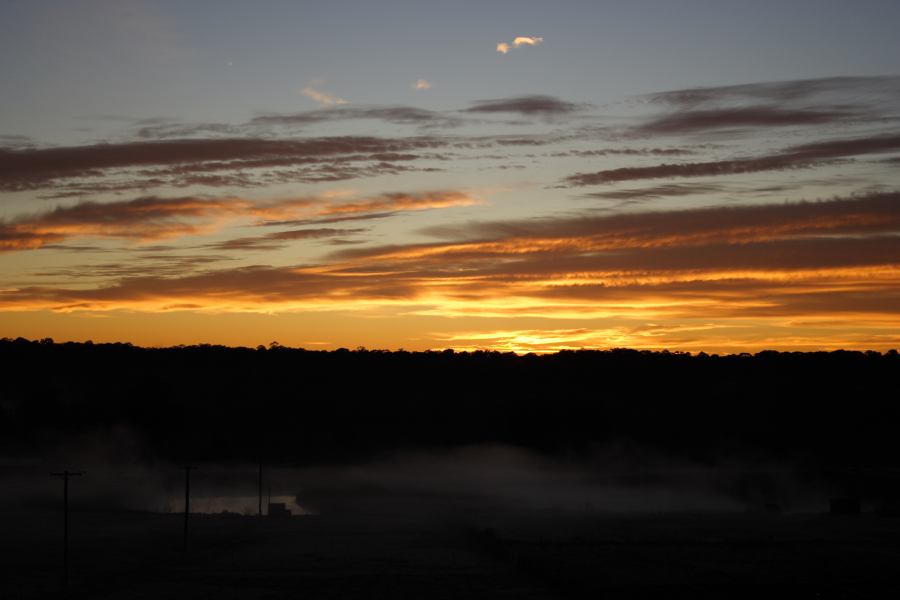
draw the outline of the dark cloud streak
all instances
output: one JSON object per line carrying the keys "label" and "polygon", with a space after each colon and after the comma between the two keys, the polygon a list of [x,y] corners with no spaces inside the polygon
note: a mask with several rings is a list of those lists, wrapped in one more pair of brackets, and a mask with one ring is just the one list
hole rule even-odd
{"label": "dark cloud streak", "polygon": [[[900,191],[853,198],[846,198],[824,201],[628,213],[614,215],[468,223],[456,226],[436,226],[423,229],[420,233],[448,241],[440,244],[422,244],[418,248],[439,248],[448,244],[480,244],[511,240],[567,240],[590,239],[596,243],[571,250],[579,252],[588,252],[603,248],[618,250],[631,247],[650,247],[697,246],[723,242],[743,244],[760,240],[828,235],[900,234]],[[389,247],[347,250],[335,258],[353,258],[393,254],[399,247]]]}
{"label": "dark cloud streak", "polygon": [[781,103],[805,100],[817,95],[829,93],[863,95],[892,95],[900,91],[900,76],[850,77],[845,76],[813,79],[754,83],[728,86],[689,88],[649,94],[642,97],[650,102],[687,107],[692,107],[703,104],[740,100],[759,100]]}
{"label": "dark cloud streak", "polygon": [[702,162],[663,164],[641,167],[626,167],[590,173],[578,173],[564,178],[564,183],[573,186],[583,186],[649,179],[715,176],[811,168],[853,156],[900,151],[900,135],[884,135],[880,136],[825,141],[794,146],[777,153],[766,156]]}
{"label": "dark cloud streak", "polygon": [[469,113],[516,113],[528,116],[553,116],[565,115],[576,112],[582,108],[577,104],[567,102],[553,96],[537,95],[531,95],[511,98],[476,101],[472,107],[463,111]]}
{"label": "dark cloud streak", "polygon": [[344,136],[293,140],[278,140],[251,138],[189,139],[35,149],[0,149],[0,190],[12,191],[39,188],[63,178],[98,177],[113,169],[160,167],[169,166],[174,172],[184,174],[207,170],[233,170],[270,168],[332,161],[348,155],[372,156],[381,153],[403,153],[441,146],[436,139],[419,137],[393,139],[370,137]]}
{"label": "dark cloud streak", "polygon": [[[321,223],[329,219],[346,220],[381,218],[402,212],[474,205],[475,199],[460,191],[439,190],[428,192],[409,193],[395,192],[341,202],[325,197],[302,197],[264,202],[234,197],[212,198],[188,196],[167,198],[148,196],[125,201],[105,202],[85,202],[15,219],[8,222],[0,221],[0,251],[36,249],[72,237],[105,237],[147,241],[211,232],[228,220],[253,218],[260,225],[270,222],[297,224],[293,217],[304,216],[304,221]],[[303,233],[283,232],[242,243],[273,246],[280,242],[301,237]],[[358,230],[335,230],[342,235]]]}
{"label": "dark cloud streak", "polygon": [[685,111],[656,118],[636,128],[637,133],[645,135],[679,135],[718,129],[741,128],[779,127],[819,125],[843,121],[851,118],[860,117],[859,113],[843,110],[819,110],[785,109],[774,106],[751,106],[747,107],[726,108],[703,110]]}
{"label": "dark cloud streak", "polygon": [[265,115],[254,118],[248,124],[252,126],[301,126],[338,121],[365,119],[379,120],[398,125],[409,125],[433,127],[456,127],[462,124],[463,120],[458,117],[437,112],[413,107],[404,106],[388,107],[343,106],[291,114],[285,114]]}
{"label": "dark cloud streak", "polygon": [[364,232],[369,230],[363,228],[349,229],[325,228],[313,229],[289,230],[258,236],[237,238],[214,244],[208,244],[206,248],[221,250],[276,250],[288,246],[291,241],[330,238],[352,235]]}
{"label": "dark cloud streak", "polygon": [[[64,310],[112,307],[146,303],[162,305],[189,302],[198,306],[246,306],[309,301],[350,302],[374,300],[417,302],[438,290],[444,297],[472,303],[486,297],[513,296],[537,299],[609,302],[623,309],[638,298],[665,299],[668,313],[696,314],[695,302],[721,301],[711,312],[739,316],[753,310],[763,316],[868,311],[899,312],[890,302],[898,296],[896,271],[900,266],[900,191],[817,202],[649,212],[604,216],[470,223],[454,227],[434,227],[421,232],[446,239],[436,243],[347,249],[332,254],[328,263],[288,267],[255,266],[179,275],[177,262],[163,263],[152,276],[109,265],[108,274],[122,274],[118,280],[94,289],[65,289],[41,285],[0,291],[0,304],[7,306],[42,305]],[[361,231],[322,228],[279,232],[212,245],[220,250],[251,250],[296,239],[342,239],[334,236]],[[577,274],[610,283],[569,283],[570,274]],[[881,269],[875,278],[859,269]],[[375,206],[383,200],[363,204]]]}

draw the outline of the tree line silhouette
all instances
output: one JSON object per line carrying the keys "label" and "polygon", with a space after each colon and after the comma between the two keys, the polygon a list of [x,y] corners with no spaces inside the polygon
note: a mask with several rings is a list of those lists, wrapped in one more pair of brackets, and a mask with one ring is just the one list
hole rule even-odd
{"label": "tree line silhouette", "polygon": [[765,352],[725,356],[621,349],[565,351],[544,356],[493,352],[347,350],[315,351],[272,345],[255,349],[205,345],[145,349],[128,344],[60,343],[3,338],[0,342],[0,360],[4,373],[0,410],[0,451],[39,452],[118,429],[130,432],[147,458],[169,460],[273,461],[296,465],[334,463],[410,449],[432,449],[479,443],[508,443],[547,453],[586,454],[599,445],[627,441],[673,456],[708,462],[731,456],[802,459],[827,467],[900,466],[900,403],[896,392],[900,365],[898,352]]}

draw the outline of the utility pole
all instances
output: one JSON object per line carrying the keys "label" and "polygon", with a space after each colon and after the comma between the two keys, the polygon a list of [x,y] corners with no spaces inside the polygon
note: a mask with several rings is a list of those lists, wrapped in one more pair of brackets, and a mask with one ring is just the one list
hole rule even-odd
{"label": "utility pole", "polygon": [[262,460],[259,461],[258,480],[258,517],[261,519],[263,515],[262,510],[263,484],[263,465]]}
{"label": "utility pole", "polygon": [[63,587],[68,589],[69,571],[68,548],[69,544],[68,523],[68,515],[69,511],[68,504],[68,498],[69,476],[81,476],[83,472],[71,472],[66,470],[62,472],[51,473],[51,476],[59,476],[63,478],[63,572]]}
{"label": "utility pole", "polygon": [[197,467],[185,465],[187,466],[182,467],[185,471],[185,493],[184,516],[184,531],[183,548],[186,552],[188,548],[188,529],[190,509],[190,471]]}

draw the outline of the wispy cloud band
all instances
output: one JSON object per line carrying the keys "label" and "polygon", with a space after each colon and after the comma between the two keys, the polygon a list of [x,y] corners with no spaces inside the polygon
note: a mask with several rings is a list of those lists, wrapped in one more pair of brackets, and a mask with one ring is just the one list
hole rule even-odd
{"label": "wispy cloud band", "polygon": [[[363,219],[376,214],[381,217],[402,212],[472,205],[477,201],[471,196],[457,190],[419,193],[391,193],[349,202],[323,196],[304,197],[263,202],[234,197],[224,198],[178,197],[173,198],[143,197],[131,200],[101,203],[85,202],[0,223],[0,251],[31,250],[77,237],[122,239],[144,242],[213,233],[227,223],[251,218],[258,225],[287,225],[300,218],[305,224],[338,216],[344,220]],[[301,239],[310,235],[276,234],[264,236],[271,246],[274,241],[283,242],[290,239]],[[341,234],[352,233],[342,229]]]}

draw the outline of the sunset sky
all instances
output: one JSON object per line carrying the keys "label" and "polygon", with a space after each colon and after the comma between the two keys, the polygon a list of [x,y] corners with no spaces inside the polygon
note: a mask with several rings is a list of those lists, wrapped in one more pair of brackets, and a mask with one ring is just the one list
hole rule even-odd
{"label": "sunset sky", "polygon": [[900,348],[900,1],[791,1],[471,2],[91,0],[0,0],[0,336],[126,342],[151,346],[204,343],[253,346],[270,343],[311,348],[487,349],[546,352],[569,348],[624,347],[716,352]]}

